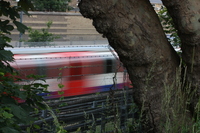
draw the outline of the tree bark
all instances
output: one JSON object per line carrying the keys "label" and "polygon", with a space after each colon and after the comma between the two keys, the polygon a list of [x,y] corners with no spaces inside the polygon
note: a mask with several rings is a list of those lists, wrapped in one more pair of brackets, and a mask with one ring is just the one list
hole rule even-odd
{"label": "tree bark", "polygon": [[164,33],[158,17],[149,1],[147,0],[82,0],[79,4],[80,11],[83,16],[88,18],[93,19],[93,24],[98,32],[103,34],[108,39],[109,43],[115,50],[118,54],[119,58],[127,69],[131,80],[133,85],[134,92],[133,97],[138,106],[142,109],[145,116],[148,120],[148,125],[143,125],[146,131],[144,132],[156,132],[160,133],[159,125],[161,122],[166,120],[165,116],[161,113],[161,101],[164,94],[165,89],[174,84],[176,77],[176,70],[179,66],[179,57],[173,48],[169,43]]}
{"label": "tree bark", "polygon": [[169,12],[178,31],[178,34],[181,40],[182,57],[184,62],[186,63],[187,69],[187,83],[189,87],[193,92],[193,89],[196,93],[196,94],[193,101],[192,102],[192,108],[194,109],[200,97],[200,1],[198,0],[172,0],[174,1],[168,0],[163,0],[163,3],[167,8]]}

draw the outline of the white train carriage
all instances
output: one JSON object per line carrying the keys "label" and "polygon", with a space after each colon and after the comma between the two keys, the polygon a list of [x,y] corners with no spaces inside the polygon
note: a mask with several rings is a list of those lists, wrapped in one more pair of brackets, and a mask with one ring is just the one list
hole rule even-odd
{"label": "white train carriage", "polygon": [[[15,48],[10,50],[14,53],[15,62],[10,64],[19,71],[21,77],[24,78],[30,74],[42,75],[46,75],[46,81],[49,86],[48,91],[50,91],[50,95],[46,95],[45,98],[57,98],[63,96],[72,96],[86,94],[108,91],[111,89],[122,89],[125,85],[129,85],[130,83],[127,75],[124,75],[124,69],[120,62],[113,54],[117,54],[112,50],[108,49],[108,45],[100,45],[90,46],[83,45],[79,46],[71,46],[59,48],[60,47],[45,48],[47,47],[31,48]],[[62,88],[58,88],[58,84],[62,84],[63,86]],[[65,92],[61,95],[59,94],[60,90],[61,91]],[[116,74],[116,78],[112,78],[115,76]]]}

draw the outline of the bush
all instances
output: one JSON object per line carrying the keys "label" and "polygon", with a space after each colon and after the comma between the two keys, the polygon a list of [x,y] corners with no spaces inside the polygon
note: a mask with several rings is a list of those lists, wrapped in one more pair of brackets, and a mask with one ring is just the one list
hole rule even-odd
{"label": "bush", "polygon": [[25,45],[32,46],[48,46],[55,45],[49,42],[53,42],[56,39],[60,38],[60,36],[55,36],[54,34],[50,33],[49,34],[49,30],[52,24],[52,21],[50,21],[46,23],[47,27],[48,28],[44,28],[40,30],[42,31],[36,30],[34,30],[31,28],[28,29],[29,35],[28,34],[29,38],[28,41],[24,43]]}

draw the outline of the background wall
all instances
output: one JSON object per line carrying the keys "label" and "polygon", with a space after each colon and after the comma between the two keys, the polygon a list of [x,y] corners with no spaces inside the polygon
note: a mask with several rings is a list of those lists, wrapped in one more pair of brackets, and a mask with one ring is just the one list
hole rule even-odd
{"label": "background wall", "polygon": [[[29,12],[31,16],[23,15],[22,15],[21,19],[24,24],[33,29],[35,29],[39,30],[47,27],[46,24],[49,20],[53,22],[49,31],[52,33],[61,37],[60,39],[56,39],[56,44],[62,45],[69,44],[78,44],[82,43],[86,44],[90,42],[91,43],[95,44],[104,43],[108,43],[106,38],[103,38],[101,34],[98,33],[92,24],[91,20],[85,18],[78,12],[79,10],[77,6],[78,2],[78,0],[72,0],[69,4],[73,9],[74,10],[63,12]],[[12,40],[11,44],[14,46],[19,46],[20,34],[19,36],[20,33],[15,29],[10,37],[12,38]],[[161,1],[159,0],[149,0],[152,4],[156,11],[159,11],[162,6],[163,6]],[[26,41],[27,39],[28,41],[28,32],[25,33],[25,34],[21,36],[21,39]],[[16,2],[12,3],[10,4],[16,4]],[[14,1],[8,0],[9,1],[13,2]]]}
{"label": "background wall", "polygon": [[[47,28],[46,24],[48,21],[52,21],[53,23],[50,28],[49,32],[53,33],[53,34],[61,36],[61,37],[62,38],[55,40],[59,42],[72,41],[85,41],[102,40],[106,40],[106,38],[103,38],[101,34],[98,33],[92,24],[92,20],[84,18],[80,13],[72,12],[29,12],[32,16],[22,15],[22,23],[33,29],[35,29],[39,30],[43,28]],[[19,32],[15,29],[10,37],[12,38],[12,42],[18,42],[20,38],[19,36]],[[28,32],[27,32],[21,36],[23,40],[28,40]]]}

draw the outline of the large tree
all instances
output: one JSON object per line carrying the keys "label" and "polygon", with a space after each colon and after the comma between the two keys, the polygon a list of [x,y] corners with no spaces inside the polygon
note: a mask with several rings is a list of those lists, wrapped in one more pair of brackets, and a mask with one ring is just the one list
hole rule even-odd
{"label": "large tree", "polygon": [[[159,127],[161,122],[166,122],[169,118],[172,122],[173,120],[170,115],[173,115],[173,111],[177,106],[173,106],[175,97],[170,96],[170,102],[166,109],[169,115],[168,116],[160,110],[162,110],[163,98],[165,95],[166,90],[173,88],[175,92],[179,85],[179,80],[177,77],[181,62],[183,64],[186,71],[186,83],[182,75],[180,80],[186,89],[190,88],[190,92],[196,90],[192,103],[193,110],[200,96],[200,26],[200,0],[162,0],[173,20],[182,44],[182,57],[183,61],[180,61],[180,58],[166,38],[164,32],[157,15],[149,1],[150,0],[82,0],[79,4],[80,11],[83,16],[93,20],[93,24],[98,32],[103,34],[108,40],[110,45],[115,49],[124,65],[127,69],[133,85],[133,91],[134,89],[133,97],[138,106],[142,109],[145,118],[148,124],[143,124],[143,128],[147,128],[145,132],[162,132],[162,128]],[[186,114],[188,120],[180,118],[180,121],[185,121],[190,122],[189,118],[190,114]]]}

